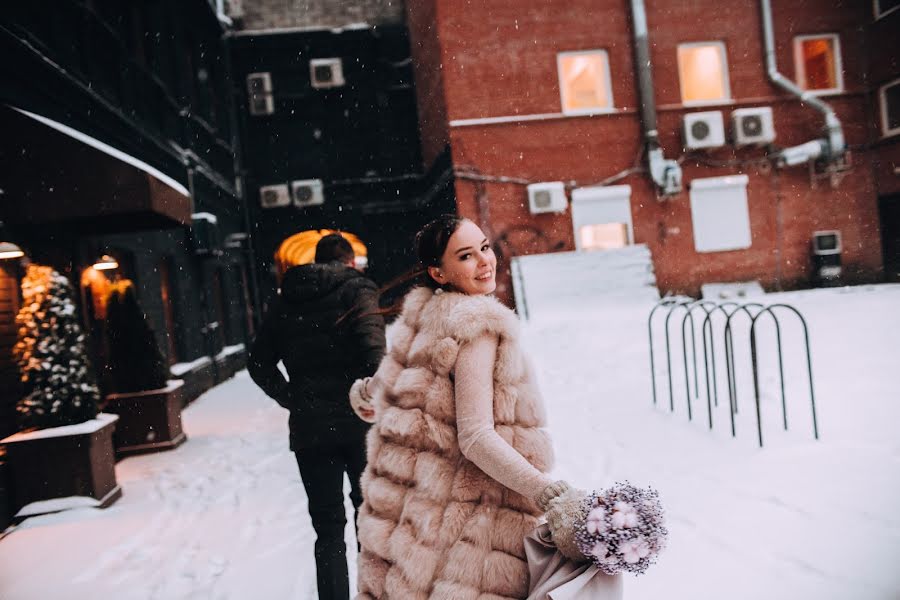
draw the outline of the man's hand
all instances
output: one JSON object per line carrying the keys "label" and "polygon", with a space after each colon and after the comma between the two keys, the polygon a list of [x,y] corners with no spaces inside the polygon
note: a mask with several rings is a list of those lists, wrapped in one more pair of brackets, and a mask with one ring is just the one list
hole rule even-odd
{"label": "man's hand", "polygon": [[350,389],[349,398],[351,406],[354,411],[360,419],[367,423],[374,423],[376,419],[374,408],[370,401],[371,399],[368,394],[367,389],[368,378],[356,380]]}

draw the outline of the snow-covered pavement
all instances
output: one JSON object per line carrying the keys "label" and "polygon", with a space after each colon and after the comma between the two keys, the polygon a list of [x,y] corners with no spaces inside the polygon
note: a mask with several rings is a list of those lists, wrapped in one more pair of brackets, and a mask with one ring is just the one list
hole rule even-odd
{"label": "snow-covered pavement", "polygon": [[[809,319],[821,441],[812,440],[803,361],[797,355],[798,328],[785,327],[790,432],[782,432],[771,353],[763,359],[763,408],[766,448],[757,448],[752,393],[739,333],[737,342],[740,413],[737,439],[731,439],[725,402],[714,412],[715,431],[707,430],[705,402],[695,404],[695,420],[687,422],[683,384],[676,374],[675,414],[669,413],[664,364],[657,361],[660,406],[652,404],[645,320],[652,304],[623,302],[578,311],[571,307],[526,325],[524,334],[544,389],[558,458],[556,474],[588,489],[621,480],[655,485],[669,511],[670,545],[657,566],[640,578],[626,577],[626,599],[897,600],[900,596],[900,406],[900,310],[900,286],[873,286],[765,296],[763,302],[790,301]],[[188,442],[175,451],[123,460],[116,469],[125,496],[108,510],[82,509],[30,519],[0,542],[0,597],[4,600],[116,598],[121,599],[218,599],[270,598],[307,600],[314,598],[313,535],[297,470],[287,446],[286,415],[242,374],[208,393],[184,411]],[[350,543],[351,579],[354,546]]]}
{"label": "snow-covered pavement", "polygon": [[[214,388],[188,407],[182,415],[189,441],[172,452],[128,458],[117,464],[117,477],[125,495],[106,510],[82,509],[29,519],[0,542],[0,597],[4,600],[83,600],[103,598],[122,600],[265,599],[306,600],[315,598],[314,535],[307,512],[307,501],[293,456],[288,449],[287,412],[263,395],[243,370],[229,382]],[[347,550],[354,573],[355,542]]]}

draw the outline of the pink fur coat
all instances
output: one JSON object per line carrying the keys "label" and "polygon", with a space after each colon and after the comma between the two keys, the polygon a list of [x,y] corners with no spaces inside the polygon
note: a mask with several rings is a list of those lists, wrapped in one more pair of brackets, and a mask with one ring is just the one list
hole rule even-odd
{"label": "pink fur coat", "polygon": [[540,512],[532,501],[494,481],[461,454],[457,438],[453,378],[459,346],[489,332],[500,337],[494,372],[494,416],[496,432],[540,471],[547,472],[553,460],[550,439],[543,430],[545,412],[519,345],[517,320],[513,312],[491,297],[434,292],[424,287],[409,292],[392,336],[391,349],[379,368],[380,391],[374,399],[377,419],[368,436],[368,465],[362,479],[364,501],[359,518],[359,599],[506,600],[526,598],[528,591],[528,568],[525,561],[524,538],[538,523]]}

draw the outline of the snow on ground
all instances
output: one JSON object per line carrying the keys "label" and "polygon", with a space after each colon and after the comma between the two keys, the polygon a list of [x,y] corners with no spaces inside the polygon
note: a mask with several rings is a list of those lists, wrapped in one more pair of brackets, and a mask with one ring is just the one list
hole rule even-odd
{"label": "snow on ground", "polygon": [[[871,286],[764,296],[764,302],[793,302],[809,320],[820,439],[813,441],[801,331],[787,322],[783,329],[790,431],[781,429],[781,403],[771,329],[760,331],[764,449],[757,446],[753,391],[745,334],[735,327],[738,397],[737,438],[731,438],[724,375],[720,375],[720,405],[713,408],[714,430],[708,430],[705,393],[693,401],[694,421],[688,421],[679,341],[673,324],[674,413],[670,413],[663,338],[657,337],[657,407],[652,403],[646,321],[652,303],[621,301],[578,311],[570,306],[525,325],[525,337],[545,393],[558,459],[555,474],[585,488],[598,488],[622,479],[658,488],[669,513],[670,545],[658,564],[640,578],[626,576],[626,599],[884,600],[900,598],[900,437],[896,432],[900,421],[900,352],[895,335],[900,329],[900,286]],[[118,599],[269,598],[306,600],[314,598],[313,535],[295,463],[287,448],[286,414],[241,375],[206,394],[184,412],[189,442],[172,452],[125,459],[116,468],[125,496],[105,511],[85,508],[29,519],[0,542],[0,598],[7,600],[113,597]],[[356,546],[349,543],[352,581]]]}
{"label": "snow on ground", "polygon": [[[315,598],[314,535],[307,511],[307,501],[292,453],[288,449],[287,412],[263,395],[243,370],[231,381],[209,391],[183,411],[183,420],[189,441],[174,451],[128,458],[117,464],[117,478],[123,489],[123,498],[105,510],[81,509],[29,519],[0,541],[0,597],[4,600],[30,600],[115,598],[119,600],[269,599],[304,600]],[[356,550],[354,541],[347,550],[354,579]],[[356,539],[348,526],[348,541]]]}

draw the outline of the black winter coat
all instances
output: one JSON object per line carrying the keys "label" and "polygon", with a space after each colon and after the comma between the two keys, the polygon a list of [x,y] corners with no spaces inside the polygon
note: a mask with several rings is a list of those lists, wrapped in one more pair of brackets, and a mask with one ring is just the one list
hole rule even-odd
{"label": "black winter coat", "polygon": [[[283,279],[280,295],[268,312],[250,351],[248,362],[249,375],[264,392],[290,411],[290,441],[292,450],[358,439],[361,444],[368,426],[353,413],[348,400],[349,389],[356,379],[374,374],[385,351],[384,318],[378,314],[377,289],[373,282],[356,270],[339,263],[300,265],[287,270]],[[290,380],[285,379],[277,364],[282,360]]]}

